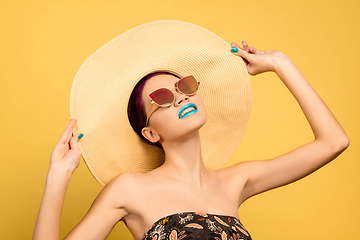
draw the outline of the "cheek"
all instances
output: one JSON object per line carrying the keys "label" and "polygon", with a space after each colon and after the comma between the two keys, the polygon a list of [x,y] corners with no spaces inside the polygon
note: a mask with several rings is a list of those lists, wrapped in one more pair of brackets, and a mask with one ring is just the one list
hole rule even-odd
{"label": "cheek", "polygon": [[161,132],[165,132],[171,129],[172,129],[172,127],[177,125],[178,123],[177,124],[178,119],[176,109],[162,108],[163,109],[158,109],[151,117],[151,123],[159,133]]}

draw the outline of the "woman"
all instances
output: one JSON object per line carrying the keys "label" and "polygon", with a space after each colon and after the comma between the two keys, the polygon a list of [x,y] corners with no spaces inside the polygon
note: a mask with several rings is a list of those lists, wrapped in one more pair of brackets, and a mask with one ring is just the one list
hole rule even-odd
{"label": "woman", "polygon": [[[195,93],[185,94],[178,89],[174,89],[179,78],[171,74],[157,73],[147,80],[144,86],[141,97],[145,109],[144,114],[148,121],[141,132],[145,139],[153,143],[160,142],[165,154],[165,162],[159,167],[147,173],[124,173],[114,178],[103,188],[85,216],[75,228],[67,235],[66,239],[105,239],[118,221],[124,221],[135,239],[181,239],[189,236],[199,239],[251,239],[250,235],[238,221],[238,208],[247,199],[262,192],[291,183],[304,177],[331,161],[348,147],[349,141],[343,129],[322,100],[287,56],[279,51],[260,51],[243,42],[243,49],[235,43],[231,44],[231,53],[244,59],[248,73],[254,76],[267,71],[274,71],[284,83],[299,103],[314,133],[315,140],[287,153],[269,160],[241,162],[233,166],[217,170],[209,170],[205,167],[201,153],[199,131],[208,118],[201,98]],[[64,133],[52,152],[46,186],[35,228],[33,239],[58,239],[61,212],[66,190],[72,174],[79,164],[81,154],[78,144],[80,134],[72,135],[76,120],[72,118]],[[155,111],[150,94],[160,88],[167,88],[173,91],[174,99],[170,106],[156,106]],[[192,106],[196,105],[196,112],[193,107],[183,119],[179,117],[184,106]]]}

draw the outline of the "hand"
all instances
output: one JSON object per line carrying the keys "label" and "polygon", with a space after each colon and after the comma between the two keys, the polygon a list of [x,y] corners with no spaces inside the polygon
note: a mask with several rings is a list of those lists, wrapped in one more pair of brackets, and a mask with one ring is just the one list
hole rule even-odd
{"label": "hand", "polygon": [[249,74],[253,75],[257,75],[257,74],[269,71],[275,71],[275,62],[278,58],[282,57],[286,57],[287,56],[283,53],[279,51],[274,50],[262,51],[255,49],[257,48],[251,47],[249,48],[248,44],[244,41],[242,42],[244,49],[240,48],[234,41],[231,45],[232,47],[236,47],[238,50],[238,52],[231,52],[238,56],[242,57],[244,60]]}
{"label": "hand", "polygon": [[78,166],[80,161],[81,155],[80,148],[79,150],[78,143],[79,139],[78,137],[80,134],[73,136],[72,132],[76,124],[76,119],[71,119],[61,138],[53,150],[50,160],[50,168],[55,169],[53,168],[64,170],[69,170],[72,174]]}

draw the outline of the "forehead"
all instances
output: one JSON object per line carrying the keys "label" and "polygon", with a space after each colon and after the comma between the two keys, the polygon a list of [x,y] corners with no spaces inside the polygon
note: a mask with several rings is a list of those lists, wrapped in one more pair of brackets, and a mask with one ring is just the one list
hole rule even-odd
{"label": "forehead", "polygon": [[147,96],[153,91],[159,88],[168,88],[172,90],[175,86],[175,83],[180,79],[170,74],[161,74],[153,77],[148,80],[147,81],[144,87],[142,95],[146,97]]}

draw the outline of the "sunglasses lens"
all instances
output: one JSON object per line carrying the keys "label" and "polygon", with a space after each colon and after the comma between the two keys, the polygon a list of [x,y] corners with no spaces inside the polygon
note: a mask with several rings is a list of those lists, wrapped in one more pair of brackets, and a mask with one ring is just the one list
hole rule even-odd
{"label": "sunglasses lens", "polygon": [[185,94],[192,94],[196,93],[196,92],[198,88],[198,83],[194,77],[193,76],[189,76],[182,79],[178,82],[177,86],[180,91]]}
{"label": "sunglasses lens", "polygon": [[164,105],[168,105],[172,103],[174,99],[174,95],[173,94],[170,90],[165,88],[161,88],[153,92],[149,95],[152,100],[157,104],[161,106]]}

